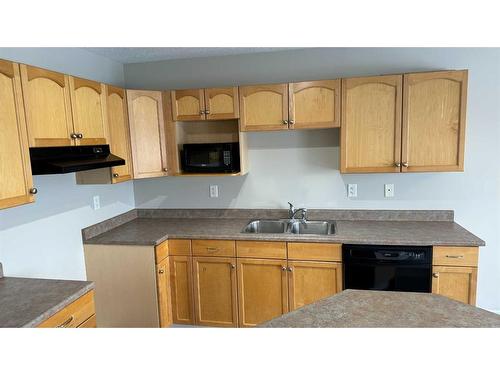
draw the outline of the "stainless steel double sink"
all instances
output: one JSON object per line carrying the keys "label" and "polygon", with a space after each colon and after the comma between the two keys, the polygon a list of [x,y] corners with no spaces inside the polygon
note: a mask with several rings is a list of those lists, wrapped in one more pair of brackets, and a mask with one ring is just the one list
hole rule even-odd
{"label": "stainless steel double sink", "polygon": [[277,234],[299,234],[322,235],[331,235],[335,234],[335,222],[331,221],[311,221],[295,220],[281,219],[277,220],[261,219],[253,220],[244,227],[242,231],[244,233],[254,233]]}

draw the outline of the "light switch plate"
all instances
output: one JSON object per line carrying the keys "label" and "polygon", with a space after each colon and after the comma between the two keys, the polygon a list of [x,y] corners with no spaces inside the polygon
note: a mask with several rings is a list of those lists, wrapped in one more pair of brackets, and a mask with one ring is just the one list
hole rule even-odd
{"label": "light switch plate", "polygon": [[394,197],[394,184],[385,184],[384,187],[384,195],[386,198],[390,198]]}
{"label": "light switch plate", "polygon": [[348,197],[357,197],[357,184],[348,184],[347,193],[348,191]]}
{"label": "light switch plate", "polygon": [[100,196],[93,196],[93,209],[96,210],[100,209]]}

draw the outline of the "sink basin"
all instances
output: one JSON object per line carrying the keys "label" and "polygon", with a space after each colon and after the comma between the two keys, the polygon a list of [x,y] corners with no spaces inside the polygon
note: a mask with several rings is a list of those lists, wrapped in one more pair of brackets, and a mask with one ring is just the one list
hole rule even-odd
{"label": "sink basin", "polygon": [[333,222],[325,221],[310,221],[304,222],[300,221],[291,223],[290,228],[290,232],[296,234],[307,234],[326,235],[330,235],[335,233],[335,227]]}
{"label": "sink basin", "polygon": [[279,220],[264,220],[253,220],[244,227],[242,231],[244,233],[256,233],[279,234],[283,233],[296,234],[327,235],[331,235],[335,234],[335,224],[331,221],[299,221],[283,219]]}
{"label": "sink basin", "polygon": [[244,227],[243,232],[248,233],[285,233],[287,230],[288,222],[285,220],[253,220],[248,224]]}

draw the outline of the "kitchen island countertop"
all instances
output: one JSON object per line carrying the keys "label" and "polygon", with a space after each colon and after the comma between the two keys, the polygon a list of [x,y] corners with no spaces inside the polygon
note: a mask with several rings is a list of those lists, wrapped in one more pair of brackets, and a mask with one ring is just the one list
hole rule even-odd
{"label": "kitchen island countertop", "polygon": [[321,300],[261,324],[260,327],[275,328],[418,328],[441,328],[472,327],[480,328],[485,327],[495,327],[500,328],[500,315],[435,294],[425,293],[400,292],[357,290],[346,290],[338,294]]}

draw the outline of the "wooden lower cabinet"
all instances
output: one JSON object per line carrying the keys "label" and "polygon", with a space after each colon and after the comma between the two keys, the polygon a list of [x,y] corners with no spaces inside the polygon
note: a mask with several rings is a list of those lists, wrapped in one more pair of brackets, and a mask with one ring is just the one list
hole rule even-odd
{"label": "wooden lower cabinet", "polygon": [[161,328],[167,327],[172,324],[172,311],[170,291],[170,280],[169,257],[165,257],[156,267],[157,275],[156,274],[157,286],[158,309],[159,315],[159,324]]}
{"label": "wooden lower cabinet", "polygon": [[242,258],[237,260],[238,286],[239,323],[240,327],[251,327],[281,315],[288,312],[287,260],[253,259],[248,259]]}
{"label": "wooden lower cabinet", "polygon": [[56,313],[37,326],[40,328],[88,328],[95,327],[95,314],[94,291],[90,291],[85,294]]}
{"label": "wooden lower cabinet", "polygon": [[192,257],[188,256],[170,256],[170,273],[171,287],[172,309],[172,317],[173,323],[180,324],[194,324],[194,309],[193,292],[192,269]]}
{"label": "wooden lower cabinet", "polygon": [[477,271],[477,267],[465,267],[443,266],[433,266],[432,293],[442,295],[467,304],[475,305],[476,297]]}
{"label": "wooden lower cabinet", "polygon": [[193,264],[195,323],[201,325],[227,327],[238,327],[237,285],[236,276],[236,258],[200,257],[193,257]]}
{"label": "wooden lower cabinet", "polygon": [[342,291],[342,264],[329,262],[303,261],[288,261],[288,275],[289,300],[290,312],[303,306],[317,301],[321,299],[338,293]]}

